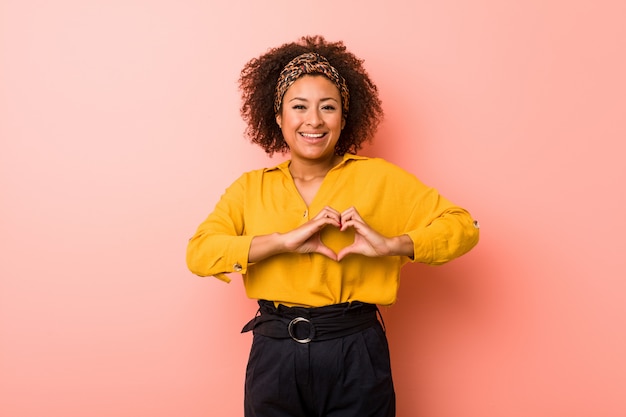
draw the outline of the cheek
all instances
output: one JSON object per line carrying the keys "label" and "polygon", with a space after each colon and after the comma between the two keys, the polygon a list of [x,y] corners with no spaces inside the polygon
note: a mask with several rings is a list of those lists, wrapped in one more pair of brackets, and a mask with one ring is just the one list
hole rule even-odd
{"label": "cheek", "polygon": [[333,126],[334,126],[336,130],[341,130],[343,129],[345,124],[345,120],[340,116],[333,120]]}
{"label": "cheek", "polygon": [[282,125],[284,127],[292,127],[296,126],[300,123],[298,117],[292,114],[286,113],[285,115],[284,113],[281,119]]}

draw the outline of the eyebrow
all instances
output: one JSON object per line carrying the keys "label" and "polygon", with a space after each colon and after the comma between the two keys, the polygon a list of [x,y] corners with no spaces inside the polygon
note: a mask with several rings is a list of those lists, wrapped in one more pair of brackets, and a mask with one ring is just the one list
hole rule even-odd
{"label": "eyebrow", "polygon": [[[297,100],[308,102],[309,100],[305,98],[299,97],[295,97],[289,100],[289,102],[291,102]],[[332,97],[325,97],[327,98],[322,98],[320,101],[322,102],[331,100],[336,102],[338,103],[340,102],[336,99]]]}

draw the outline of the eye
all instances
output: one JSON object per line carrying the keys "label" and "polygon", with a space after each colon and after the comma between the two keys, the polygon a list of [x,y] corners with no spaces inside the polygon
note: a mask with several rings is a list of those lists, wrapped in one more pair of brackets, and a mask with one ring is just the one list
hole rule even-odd
{"label": "eye", "polygon": [[300,104],[296,104],[292,106],[292,109],[297,110],[303,110],[307,108],[304,105]]}
{"label": "eye", "polygon": [[332,111],[336,110],[336,107],[333,105],[327,104],[329,105],[325,105],[321,108],[324,110],[328,111]]}

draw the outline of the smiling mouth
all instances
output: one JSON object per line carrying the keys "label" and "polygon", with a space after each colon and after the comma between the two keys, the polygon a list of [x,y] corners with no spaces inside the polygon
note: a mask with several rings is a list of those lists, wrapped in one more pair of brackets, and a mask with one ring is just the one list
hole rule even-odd
{"label": "smiling mouth", "polygon": [[300,135],[306,138],[313,139],[317,139],[321,138],[325,136],[325,133],[305,133],[301,132]]}

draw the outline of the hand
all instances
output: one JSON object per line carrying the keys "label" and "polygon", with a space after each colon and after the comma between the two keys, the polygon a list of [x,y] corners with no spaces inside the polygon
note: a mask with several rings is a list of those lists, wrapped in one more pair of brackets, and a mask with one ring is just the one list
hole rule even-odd
{"label": "hand", "polygon": [[354,242],[350,245],[342,249],[337,255],[337,260],[340,260],[349,254],[359,254],[371,257],[381,256],[385,256],[388,252],[387,238],[374,230],[363,220],[358,212],[353,206],[341,213],[341,222],[340,229],[342,232],[351,227],[355,230],[355,235]]}
{"label": "hand", "polygon": [[[318,253],[334,260],[339,261],[349,254],[359,254],[372,257],[399,255],[413,257],[413,243],[409,236],[405,235],[389,238],[382,235],[370,227],[360,216],[354,206],[341,213],[328,206],[323,209],[312,219],[303,225],[291,231],[282,234],[276,233],[254,237],[251,243],[248,262],[258,262],[270,256],[284,252],[307,253]],[[338,228],[342,232],[351,227],[355,230],[354,242],[336,253],[322,242],[320,231],[328,225]]]}
{"label": "hand", "polygon": [[321,230],[328,225],[339,228],[341,225],[341,214],[333,208],[327,206],[323,209],[312,219],[303,225],[289,232],[282,234],[283,243],[287,252],[306,253],[318,253],[337,261],[337,254],[330,249],[322,242],[320,234]]}

